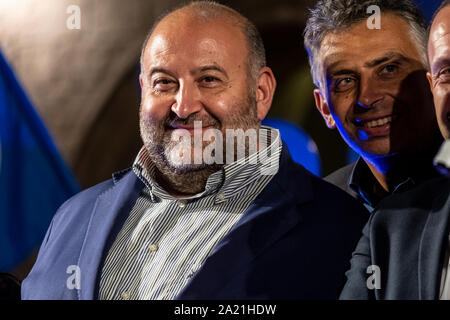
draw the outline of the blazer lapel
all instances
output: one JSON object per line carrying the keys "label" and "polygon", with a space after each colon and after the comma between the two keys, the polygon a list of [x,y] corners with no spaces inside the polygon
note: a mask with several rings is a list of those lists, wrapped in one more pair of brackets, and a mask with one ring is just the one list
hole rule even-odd
{"label": "blazer lapel", "polygon": [[429,213],[424,229],[420,245],[419,254],[419,299],[424,300],[432,300],[439,299],[438,295],[440,287],[440,282],[442,274],[442,262],[446,248],[447,241],[448,227],[447,228],[450,212],[449,181],[445,181],[446,185],[445,191],[433,201],[432,209]]}
{"label": "blazer lapel", "polygon": [[[295,166],[286,148],[284,145],[281,157],[280,169],[269,184],[245,212],[242,217],[224,238],[214,249],[204,264],[175,299],[212,299],[218,291],[230,281],[235,274],[273,243],[299,223],[303,219],[297,208],[299,204],[304,203],[312,199],[311,182],[307,174],[299,170],[291,170]],[[234,263],[229,263],[231,258]],[[294,196],[293,191],[297,191]]]}
{"label": "blazer lapel", "polygon": [[144,185],[131,170],[123,176],[123,178],[118,181],[114,178],[115,185],[98,197],[91,216],[91,220],[85,238],[78,263],[81,273],[81,281],[79,293],[79,299],[86,300],[96,299],[98,294],[98,286],[101,273],[101,268],[105,257],[118,233],[121,229],[139,195]]}

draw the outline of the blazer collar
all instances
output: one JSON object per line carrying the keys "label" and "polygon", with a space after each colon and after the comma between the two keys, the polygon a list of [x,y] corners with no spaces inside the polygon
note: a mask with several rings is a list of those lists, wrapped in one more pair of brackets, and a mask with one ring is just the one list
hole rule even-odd
{"label": "blazer collar", "polygon": [[[176,299],[213,299],[216,293],[232,279],[235,274],[252,261],[268,247],[294,227],[303,219],[296,207],[313,199],[310,177],[306,170],[299,170],[298,164],[294,164],[285,145],[283,145],[279,170],[268,185],[255,200],[245,212],[242,217],[233,227],[230,231],[214,249],[204,264],[185,287]],[[230,256],[234,262],[230,265]]]}
{"label": "blazer collar", "polygon": [[78,264],[81,271],[81,283],[78,295],[81,300],[90,300],[98,298],[98,290],[103,261],[113,242],[123,225],[144,186],[143,184],[132,171],[125,170],[114,175],[113,181],[115,185],[98,197],[92,213],[84,242],[82,247]]}
{"label": "blazer collar", "polygon": [[439,299],[440,283],[442,272],[442,264],[447,243],[448,230],[448,226],[450,211],[450,199],[449,195],[450,189],[450,179],[444,179],[443,192],[438,196],[434,200],[425,225],[420,244],[419,255],[419,299],[424,300],[434,300]]}

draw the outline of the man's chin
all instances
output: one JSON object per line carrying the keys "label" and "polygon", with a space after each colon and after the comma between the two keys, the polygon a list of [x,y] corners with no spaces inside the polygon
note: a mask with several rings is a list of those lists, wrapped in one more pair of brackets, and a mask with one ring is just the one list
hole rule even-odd
{"label": "man's chin", "polygon": [[168,170],[175,174],[183,174],[201,171],[208,169],[211,166],[204,164],[185,164],[171,163],[169,160],[167,163],[166,161],[166,166],[167,170]]}
{"label": "man's chin", "polygon": [[174,174],[180,175],[192,173],[198,173],[203,171],[214,172],[220,169],[224,165],[216,164],[217,163],[209,164],[202,162],[200,163],[184,162],[177,158],[175,160],[170,157],[166,155],[164,160],[162,164],[165,167],[165,171]]}
{"label": "man's chin", "polygon": [[393,149],[391,144],[389,138],[384,139],[380,138],[378,139],[373,139],[370,141],[365,141],[353,148],[357,153],[361,155],[365,158],[376,158],[380,157],[380,158],[392,155],[397,152]]}

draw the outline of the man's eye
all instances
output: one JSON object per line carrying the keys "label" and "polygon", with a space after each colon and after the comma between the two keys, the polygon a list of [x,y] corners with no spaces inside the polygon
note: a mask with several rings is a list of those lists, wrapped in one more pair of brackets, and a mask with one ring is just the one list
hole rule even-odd
{"label": "man's eye", "polygon": [[200,85],[202,85],[206,87],[215,87],[220,81],[219,79],[213,76],[204,76],[206,77],[202,77],[199,81]]}
{"label": "man's eye", "polygon": [[344,78],[337,80],[335,86],[335,90],[339,92],[340,91],[344,91],[350,88],[354,85],[355,79],[354,79],[350,77],[345,77],[347,78]]}
{"label": "man's eye", "polygon": [[397,65],[389,64],[391,65],[387,65],[382,68],[380,73],[383,75],[392,75],[398,70],[398,66]]}
{"label": "man's eye", "polygon": [[208,82],[213,82],[217,80],[216,78],[212,77],[207,77],[203,78],[203,81]]}
{"label": "man's eye", "polygon": [[158,91],[164,91],[170,89],[174,84],[175,83],[171,80],[169,79],[156,79],[153,83],[153,88]]}
{"label": "man's eye", "polygon": [[155,81],[156,86],[158,84],[167,85],[171,83],[171,81],[167,79],[159,79]]}
{"label": "man's eye", "polygon": [[450,79],[450,67],[447,67],[443,69],[439,72],[439,76],[441,76],[445,78],[446,80],[449,79]]}

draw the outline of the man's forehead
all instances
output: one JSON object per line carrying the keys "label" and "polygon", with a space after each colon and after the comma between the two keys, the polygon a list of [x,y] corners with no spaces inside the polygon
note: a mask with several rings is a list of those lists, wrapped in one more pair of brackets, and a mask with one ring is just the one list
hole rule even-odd
{"label": "man's forehead", "polygon": [[383,62],[396,59],[406,61],[412,60],[400,51],[393,47],[387,47],[383,50],[381,50],[374,53],[369,53],[361,54],[357,57],[354,55],[349,56],[349,55],[341,53],[332,53],[327,55],[322,58],[323,64],[325,68],[331,68],[339,65],[344,64],[360,65],[364,67],[373,67],[378,65]]}
{"label": "man's forehead", "polygon": [[155,59],[163,58],[165,56],[182,52],[189,52],[192,56],[205,55],[213,55],[220,51],[224,55],[231,55],[236,54],[245,55],[246,51],[246,45],[245,40],[239,29],[237,33],[235,27],[225,20],[210,24],[206,21],[195,21],[190,17],[182,17],[175,19],[163,20],[155,29],[147,44],[144,54],[144,62],[150,58]]}
{"label": "man's forehead", "polygon": [[147,70],[154,68],[172,68],[172,66],[178,66],[183,65],[187,68],[192,69],[199,69],[205,66],[219,66],[222,68],[239,63],[240,59],[232,49],[226,48],[218,41],[212,38],[202,38],[197,41],[186,41],[178,43],[171,41],[163,36],[157,36],[152,43],[149,44],[143,61]]}
{"label": "man's forehead", "polygon": [[181,9],[170,14],[158,23],[154,30],[151,38],[158,35],[163,35],[173,41],[178,39],[184,40],[193,35],[209,35],[213,37],[227,38],[228,41],[233,40],[241,40],[243,36],[241,31],[237,24],[233,19],[222,14],[217,16],[213,19],[200,16],[191,10],[185,10]]}
{"label": "man's forehead", "polygon": [[166,54],[172,49],[172,51],[175,44],[175,43],[169,39],[168,39],[164,36],[160,34],[157,34],[153,36],[152,37],[148,43],[147,47],[147,51],[150,56],[158,56]]}
{"label": "man's forehead", "polygon": [[450,35],[450,26],[447,24],[450,24],[450,22],[448,23],[443,23],[436,27],[436,29],[431,33],[430,40],[431,43],[437,42],[439,43],[443,41],[448,41],[448,39]]}
{"label": "man's forehead", "polygon": [[328,48],[324,50],[321,49],[319,55],[319,62],[323,65],[324,69],[327,69],[342,65],[364,67],[372,67],[377,65],[382,62],[394,59],[409,61],[419,60],[420,58],[414,47],[413,48],[406,46],[405,47],[399,46],[394,42],[381,45],[367,46],[359,46],[349,45],[345,43],[334,43],[330,42]]}
{"label": "man's forehead", "polygon": [[446,32],[448,33],[440,33],[439,36],[434,38],[435,39],[430,39],[429,44],[429,52],[433,55],[437,53],[438,52],[444,51],[448,51],[450,47],[450,32]]}
{"label": "man's forehead", "polygon": [[[398,51],[407,56],[411,48],[416,46],[412,37],[404,36],[409,33],[409,24],[396,14],[388,12],[383,14],[381,18],[382,24],[382,29],[368,29],[365,20],[356,23],[344,29],[330,32],[323,38],[320,48],[320,56],[323,62],[328,62],[338,60],[364,59],[371,60],[367,57],[372,54],[379,55],[379,51]],[[416,49],[412,51],[411,54],[415,54]],[[353,58],[345,58],[351,56]]]}
{"label": "man's forehead", "polygon": [[438,41],[442,38],[448,36],[450,33],[450,6],[448,6],[438,13],[432,26],[430,33],[430,42],[433,42]]}
{"label": "man's forehead", "polygon": [[439,12],[434,21],[430,31],[428,46],[428,51],[431,63],[435,60],[440,58],[443,54],[446,55],[449,53],[450,41],[450,5]]}
{"label": "man's forehead", "polygon": [[187,39],[182,36],[177,38],[169,37],[159,34],[154,37],[149,43],[147,47],[147,51],[150,56],[154,57],[158,57],[170,54],[173,54],[180,50],[188,51],[193,50],[197,51],[200,53],[209,53],[213,54],[213,49],[223,46],[221,42],[217,38],[211,37],[205,37],[192,39]]}
{"label": "man's forehead", "polygon": [[349,39],[353,38],[353,34],[343,31],[338,33],[329,33],[323,40],[320,47],[319,56],[321,62],[326,65],[331,65],[336,63],[340,61],[349,61],[360,62],[359,60],[367,58],[367,54],[370,54],[369,49],[371,45],[370,43],[363,43],[360,41],[349,41]]}

